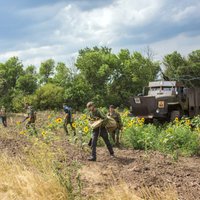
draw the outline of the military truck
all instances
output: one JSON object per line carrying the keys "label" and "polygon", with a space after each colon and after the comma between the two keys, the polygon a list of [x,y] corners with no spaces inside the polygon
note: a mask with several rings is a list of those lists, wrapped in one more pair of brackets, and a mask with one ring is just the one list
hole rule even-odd
{"label": "military truck", "polygon": [[193,117],[200,114],[200,88],[187,88],[182,84],[178,82],[174,81],[156,81],[154,82],[149,82],[149,86],[144,88],[143,93],[137,96],[130,98],[130,111],[132,116],[145,118],[148,121],[152,121],[155,119],[161,121],[173,121],[177,117],[180,119],[182,116]]}

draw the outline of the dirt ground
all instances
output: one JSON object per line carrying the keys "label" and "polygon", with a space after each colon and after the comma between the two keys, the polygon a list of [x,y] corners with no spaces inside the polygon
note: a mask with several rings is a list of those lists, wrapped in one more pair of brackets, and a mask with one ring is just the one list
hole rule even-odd
{"label": "dirt ground", "polygon": [[[126,183],[130,185],[130,189],[137,193],[137,191],[146,186],[150,188],[153,187],[164,188],[170,185],[177,190],[178,194],[180,200],[200,200],[200,157],[194,157],[184,158],[182,157],[176,162],[169,157],[158,152],[151,152],[145,153],[144,151],[121,149],[115,148],[115,158],[110,157],[106,148],[102,147],[97,147],[97,162],[88,162],[87,159],[89,153],[82,150],[73,145],[69,144],[66,140],[61,143],[54,144],[54,148],[58,145],[62,146],[66,153],[69,164],[73,161],[78,161],[81,165],[80,173],[83,184],[83,190],[82,192],[86,199],[90,199],[95,194],[99,194],[104,190],[112,186],[122,183]],[[0,152],[7,151],[12,156],[20,155],[20,149],[25,146],[30,145],[21,139],[6,139],[0,137]]]}
{"label": "dirt ground", "polygon": [[87,159],[88,154],[87,154],[77,149],[75,150],[73,146],[66,144],[66,153],[71,156],[69,159],[80,161],[82,165],[80,172],[84,186],[83,192],[84,196],[91,197],[95,194],[101,193],[105,189],[112,185],[117,185],[124,182],[132,187],[129,188],[137,192],[140,188],[145,187],[151,188],[152,187],[165,188],[170,185],[177,191],[180,200],[200,200],[200,158],[198,157],[180,158],[176,163],[173,159],[158,152],[151,152],[145,153],[144,151],[121,149],[115,148],[115,158],[110,157],[106,148],[101,146],[97,150],[98,159],[97,162],[88,162]]}

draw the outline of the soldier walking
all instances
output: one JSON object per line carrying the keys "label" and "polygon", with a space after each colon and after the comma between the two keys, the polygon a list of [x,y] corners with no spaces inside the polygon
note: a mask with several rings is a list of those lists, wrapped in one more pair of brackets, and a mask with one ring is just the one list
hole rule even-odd
{"label": "soldier walking", "polygon": [[25,107],[27,115],[25,118],[21,123],[26,122],[24,121],[28,120],[26,124],[26,129],[28,130],[32,129],[33,133],[36,134],[37,134],[37,132],[35,128],[36,115],[36,111],[34,110],[33,106],[29,105],[29,103],[26,103]]}
{"label": "soldier walking", "polygon": [[2,120],[2,123],[4,127],[7,127],[7,117],[6,110],[4,106],[2,106],[0,110],[0,116]]}
{"label": "soldier walking", "polygon": [[108,134],[106,128],[105,129],[106,121],[106,116],[103,114],[96,108],[94,103],[93,102],[89,102],[87,105],[87,108],[90,112],[90,117],[91,121],[96,121],[102,118],[103,122],[99,127],[93,129],[91,145],[92,150],[92,154],[90,158],[87,159],[90,161],[96,161],[96,150],[98,138],[100,136],[102,137],[107,147],[109,152],[112,157],[114,156],[114,152],[111,144],[108,138]]}
{"label": "soldier walking", "polygon": [[65,113],[64,124],[64,129],[67,136],[69,134],[67,126],[69,124],[71,127],[75,137],[76,133],[76,130],[74,126],[73,125],[72,113],[71,108],[64,104],[63,107],[63,109]]}

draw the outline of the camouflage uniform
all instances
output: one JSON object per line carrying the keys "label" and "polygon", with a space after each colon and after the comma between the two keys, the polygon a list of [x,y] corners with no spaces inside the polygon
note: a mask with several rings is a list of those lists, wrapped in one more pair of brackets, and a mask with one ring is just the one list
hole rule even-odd
{"label": "camouflage uniform", "polygon": [[3,126],[6,127],[7,127],[7,121],[6,110],[4,106],[2,106],[0,112],[0,116],[2,120]]}
{"label": "camouflage uniform", "polygon": [[102,119],[104,120],[101,126],[97,128],[93,129],[91,145],[92,151],[92,157],[95,161],[96,159],[96,150],[98,138],[98,136],[101,136],[103,139],[107,147],[110,154],[110,155],[114,155],[114,152],[111,144],[109,140],[107,131],[105,127],[106,117],[106,116],[102,114],[99,110],[95,108],[95,110],[91,112],[90,113],[90,117],[91,121],[96,121],[100,119]]}
{"label": "camouflage uniform", "polygon": [[110,112],[109,111],[108,116],[114,118],[117,123],[117,128],[113,131],[109,134],[111,134],[112,138],[116,145],[119,145],[119,138],[120,130],[122,129],[123,125],[120,114],[118,112],[114,111],[112,113]]}
{"label": "camouflage uniform", "polygon": [[25,120],[28,119],[28,122],[26,124],[26,129],[32,129],[35,134],[37,134],[37,132],[35,128],[36,114],[36,113],[33,107],[32,106],[28,106],[27,111],[27,118],[26,116]]}
{"label": "camouflage uniform", "polygon": [[66,112],[66,115],[64,121],[64,126],[63,124],[66,135],[70,134],[68,132],[67,124],[68,125],[69,123],[74,133],[74,137],[76,134],[76,130],[74,126],[73,128],[73,124],[72,126],[73,122],[72,115],[71,108],[70,108],[66,106],[63,107],[65,114]]}

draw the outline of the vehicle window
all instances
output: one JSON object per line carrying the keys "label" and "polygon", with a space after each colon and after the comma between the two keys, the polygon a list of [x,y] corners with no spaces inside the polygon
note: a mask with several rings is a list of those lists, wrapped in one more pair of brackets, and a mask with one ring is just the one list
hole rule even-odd
{"label": "vehicle window", "polygon": [[154,91],[160,91],[160,87],[153,87],[149,90]]}
{"label": "vehicle window", "polygon": [[172,88],[170,87],[163,87],[163,91],[172,91]]}

